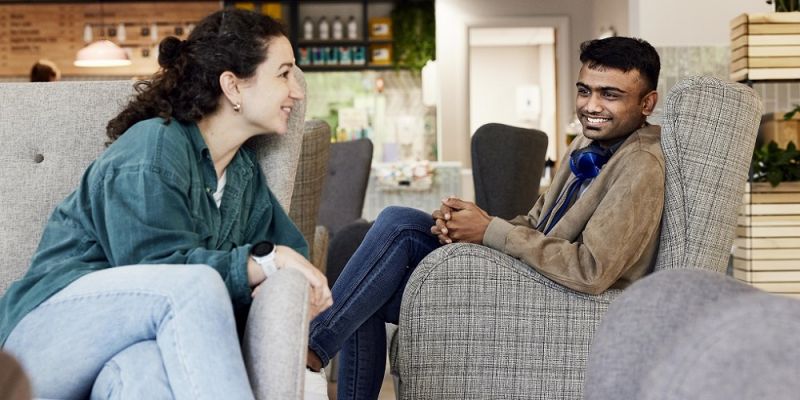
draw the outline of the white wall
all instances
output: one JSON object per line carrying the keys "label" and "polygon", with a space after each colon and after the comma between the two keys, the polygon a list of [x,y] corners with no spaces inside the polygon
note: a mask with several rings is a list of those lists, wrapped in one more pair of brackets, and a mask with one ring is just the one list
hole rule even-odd
{"label": "white wall", "polygon": [[533,128],[540,128],[530,123],[518,120],[516,112],[516,91],[518,86],[525,85],[539,85],[539,46],[509,46],[495,47],[474,46],[470,47],[470,89],[471,93],[470,104],[470,133],[474,133],[477,128],[489,122],[497,122],[517,126]]}
{"label": "white wall", "polygon": [[774,7],[761,0],[629,0],[629,23],[631,31],[630,35],[641,37],[655,46],[667,47],[674,46],[730,46],[730,32],[729,23],[735,16],[744,13],[772,12]]}
{"label": "white wall", "polygon": [[613,26],[616,31],[618,36],[629,36],[629,30],[628,0],[592,0],[592,34],[597,35],[603,29]]}
{"label": "white wall", "polygon": [[436,10],[436,28],[437,60],[442,103],[437,108],[437,124],[439,159],[446,161],[459,161],[468,166],[469,160],[468,73],[468,27],[481,21],[505,18],[523,20],[527,18],[564,19],[569,27],[566,32],[556,32],[557,37],[561,34],[568,34],[566,49],[563,54],[557,54],[559,61],[565,61],[566,71],[557,71],[559,80],[557,104],[559,104],[558,128],[561,132],[572,116],[574,107],[574,80],[580,67],[577,54],[581,42],[593,37],[592,7],[588,4],[591,0],[437,0],[435,4]]}

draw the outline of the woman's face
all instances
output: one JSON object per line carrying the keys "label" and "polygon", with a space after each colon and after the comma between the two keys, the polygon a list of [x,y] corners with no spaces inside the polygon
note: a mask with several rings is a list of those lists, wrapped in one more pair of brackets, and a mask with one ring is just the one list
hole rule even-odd
{"label": "woman's face", "polygon": [[293,71],[294,61],[294,54],[290,43],[286,37],[281,36],[272,39],[269,43],[265,61],[258,67],[254,76],[239,85],[242,96],[242,108],[241,112],[247,123],[255,128],[255,133],[276,133],[283,134],[287,132],[289,115],[298,100],[303,99],[304,95],[301,88],[297,82]]}

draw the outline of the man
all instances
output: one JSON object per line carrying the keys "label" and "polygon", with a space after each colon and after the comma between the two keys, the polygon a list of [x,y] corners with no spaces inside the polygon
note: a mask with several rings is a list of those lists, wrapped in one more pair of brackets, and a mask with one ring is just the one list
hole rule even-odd
{"label": "man", "polygon": [[[383,377],[385,358],[385,322],[397,322],[403,290],[414,267],[429,253],[443,244],[461,242],[482,244],[518,258],[554,281],[575,290],[595,294],[613,287],[622,288],[646,274],[655,259],[664,195],[664,161],[660,146],[660,127],[647,124],[646,119],[652,113],[658,98],[656,88],[660,66],[658,54],[647,42],[631,38],[613,37],[584,43],[581,47],[581,68],[577,83],[576,111],[583,126],[583,135],[573,141],[569,158],[563,162],[548,192],[539,199],[528,214],[508,221],[491,216],[471,202],[449,197],[432,215],[408,208],[389,207],[380,214],[359,248],[347,264],[333,288],[334,305],[312,321],[307,362],[311,371],[318,371],[342,348],[337,398],[377,399]],[[320,380],[322,375],[309,372],[306,380]]]}
{"label": "man", "polygon": [[[649,269],[655,257],[664,193],[664,163],[660,145],[660,127],[647,124],[646,119],[652,112],[659,98],[656,89],[660,64],[657,52],[646,42],[622,37],[584,42],[580,59],[583,64],[577,82],[576,112],[583,127],[583,137],[576,138],[571,147],[571,156],[563,162],[548,193],[540,198],[528,215],[518,217],[510,221],[490,217],[475,204],[452,198],[444,200],[441,209],[433,213],[436,223],[431,230],[443,243],[460,242],[480,243],[521,259],[547,277],[574,290],[592,294],[599,294],[611,287],[622,288],[644,275]],[[570,163],[589,151],[590,142],[601,151],[610,151],[613,155],[602,168],[603,173],[595,178],[587,177],[582,181],[572,170]],[[577,183],[581,185],[569,196],[569,185]],[[563,206],[567,207],[566,212],[556,213]]]}

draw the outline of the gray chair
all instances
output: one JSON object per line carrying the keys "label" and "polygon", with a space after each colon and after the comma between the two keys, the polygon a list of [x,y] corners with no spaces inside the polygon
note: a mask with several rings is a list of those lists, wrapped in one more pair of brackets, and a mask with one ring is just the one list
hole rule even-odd
{"label": "gray chair", "polygon": [[[598,296],[579,293],[552,282],[521,261],[483,246],[467,244],[455,244],[438,249],[420,263],[410,278],[403,297],[397,339],[392,352],[393,371],[399,376],[402,399],[502,398],[581,399],[587,358],[593,334],[609,304],[621,291],[612,289]],[[694,77],[679,82],[666,97],[661,139],[666,163],[666,192],[659,251],[655,269],[699,268],[722,272],[726,267],[762,107],[755,91],[743,85],[706,77]]]}
{"label": "gray chair", "polygon": [[330,235],[334,236],[342,227],[362,217],[364,203],[370,173],[373,150],[373,143],[368,139],[359,139],[353,141],[333,143],[331,146],[327,177],[324,184],[318,219],[318,224],[326,227]]}
{"label": "gray chair", "polygon": [[489,123],[477,129],[471,140],[471,155],[476,204],[491,215],[507,219],[527,213],[538,198],[540,181],[543,172],[548,141],[547,135],[540,130],[522,128],[496,123]]}
{"label": "gray chair", "polygon": [[352,141],[332,143],[327,176],[324,185],[318,219],[319,232],[323,232],[329,239],[328,252],[326,262],[326,274],[331,288],[350,257],[361,242],[369,224],[361,218],[370,174],[373,151],[373,143],[368,139],[360,139]]}
{"label": "gray chair", "polygon": [[[131,81],[105,82],[0,83],[0,170],[0,186],[9,189],[0,191],[0,296],[10,283],[22,276],[39,241],[43,227],[55,206],[75,188],[85,169],[104,149],[106,123],[114,116],[133,93]],[[246,361],[256,396],[260,399],[277,399],[298,398],[302,396],[308,325],[308,284],[299,272],[287,269],[276,273],[252,305],[243,342]],[[293,110],[289,122],[289,134],[258,137],[253,142],[271,189],[284,207],[289,209],[294,179],[299,157],[305,102],[299,102]],[[306,83],[298,71],[303,88]]]}
{"label": "gray chair", "polygon": [[619,399],[662,400],[697,399],[718,400],[772,399],[796,399],[800,394],[800,305],[798,300],[767,293],[718,273],[687,269],[658,272],[634,284],[612,302],[596,333],[589,358],[584,391],[586,400],[615,400]]}

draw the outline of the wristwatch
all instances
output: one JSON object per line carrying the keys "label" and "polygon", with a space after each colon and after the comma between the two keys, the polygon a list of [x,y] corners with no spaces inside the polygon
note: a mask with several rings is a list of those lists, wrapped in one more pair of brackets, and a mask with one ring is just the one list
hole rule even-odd
{"label": "wristwatch", "polygon": [[267,241],[263,241],[252,245],[250,253],[251,257],[261,268],[267,278],[278,270],[275,260],[275,256],[277,248],[272,242]]}

